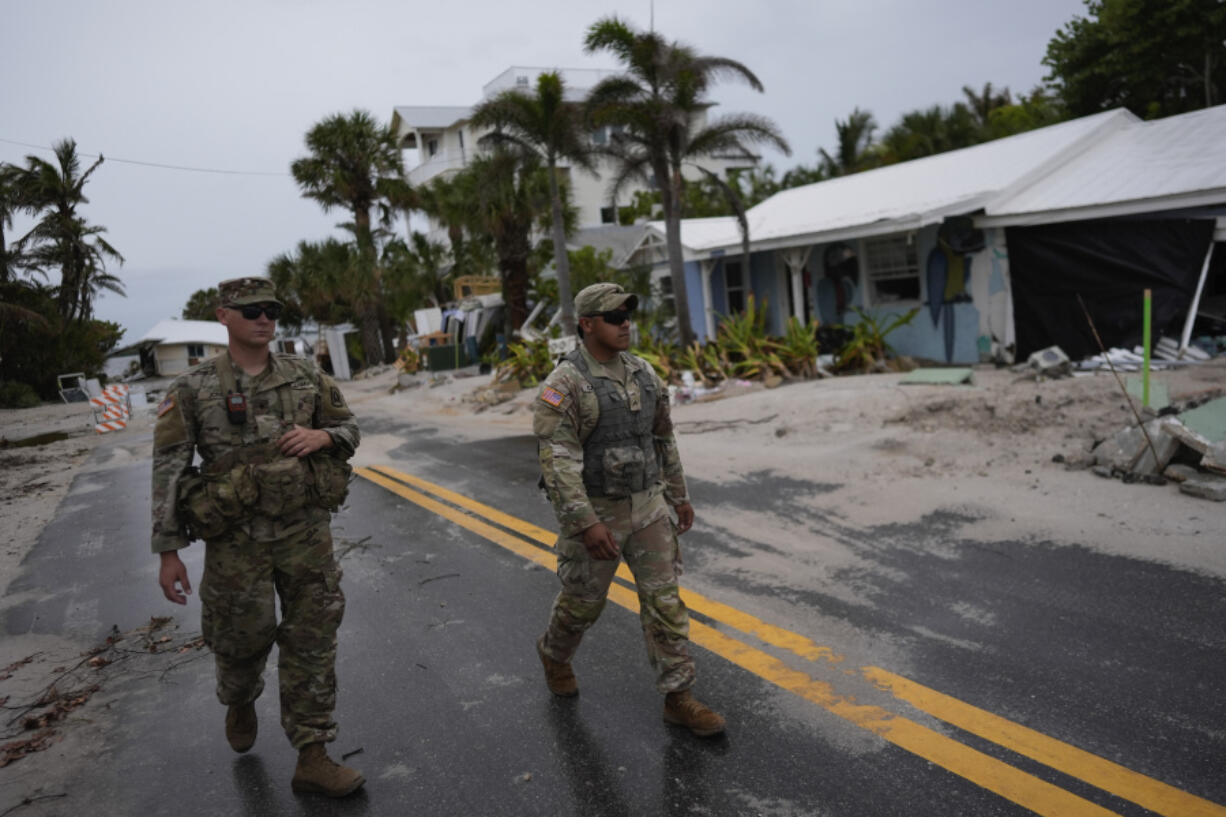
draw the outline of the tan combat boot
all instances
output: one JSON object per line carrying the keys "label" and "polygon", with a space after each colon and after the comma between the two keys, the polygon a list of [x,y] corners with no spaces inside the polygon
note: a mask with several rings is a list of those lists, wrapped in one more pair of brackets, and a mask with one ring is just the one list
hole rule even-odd
{"label": "tan combat boot", "polygon": [[577,681],[569,663],[562,663],[554,660],[543,651],[543,638],[537,641],[537,650],[544,667],[547,686],[553,694],[563,697],[571,697],[578,694]]}
{"label": "tan combat boot", "polygon": [[225,730],[227,739],[231,747],[235,752],[244,753],[250,749],[255,743],[258,731],[258,722],[253,702],[243,705],[233,705],[228,708],[225,720]]}
{"label": "tan combat boot", "polygon": [[354,769],[338,764],[328,756],[323,743],[311,743],[301,749],[291,784],[293,791],[301,793],[315,793],[337,798],[346,796],[354,792],[365,783],[364,775]]}
{"label": "tan combat boot", "polygon": [[693,697],[689,690],[678,691],[666,694],[663,718],[666,723],[686,727],[695,735],[702,737],[714,736],[723,732],[725,728],[725,721],[723,717]]}

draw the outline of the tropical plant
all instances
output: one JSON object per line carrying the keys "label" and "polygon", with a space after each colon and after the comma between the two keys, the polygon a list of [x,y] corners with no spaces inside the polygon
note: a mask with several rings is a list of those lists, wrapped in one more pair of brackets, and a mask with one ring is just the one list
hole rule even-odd
{"label": "tropical plant", "polygon": [[558,168],[560,161],[595,174],[594,154],[580,106],[566,100],[564,83],[558,72],[545,72],[538,76],[535,95],[515,89],[507,90],[477,106],[470,117],[475,127],[490,127],[495,129],[481,139],[483,143],[502,146],[513,145],[536,156],[543,161],[548,174],[552,236],[563,334],[575,335],[575,323],[569,265],[566,250],[566,228],[563,197]]}
{"label": "tropical plant", "polygon": [[986,82],[981,91],[977,91],[969,86],[963,86],[962,90],[967,105],[981,131],[986,133],[990,125],[992,113],[996,110],[1014,104],[1008,87],[995,94],[991,82]]}
{"label": "tropical plant", "polygon": [[107,228],[88,224],[76,209],[89,201],[84,192],[84,186],[103,161],[102,155],[82,174],[75,140],[65,138],[54,145],[55,163],[32,155],[26,157],[27,166],[16,176],[17,200],[21,206],[39,215],[34,226],[18,243],[26,249],[22,263],[29,269],[45,273],[52,270],[59,271],[60,282],[56,290],[57,311],[64,320],[87,321],[92,317],[94,300],[102,290],[125,295],[121,281],[105,269],[108,260],[123,264],[123,257],[103,236]]}
{"label": "tropical plant", "polygon": [[729,373],[735,376],[749,379],[767,376],[774,373],[787,376],[793,376],[778,356],[779,342],[768,335],[766,331],[767,302],[763,301],[759,306],[752,294],[748,297],[744,311],[723,317],[717,334],[716,344],[730,364]]}
{"label": "tropical plant", "polygon": [[329,116],[312,127],[304,139],[310,155],[292,161],[291,171],[305,198],[314,199],[326,213],[336,207],[349,211],[357,248],[356,287],[351,294],[360,324],[365,361],[372,365],[393,359],[392,338],[380,328],[391,325],[381,310],[379,274],[375,237],[372,227],[372,210],[378,210],[378,224],[390,225],[393,213],[411,204],[410,190],[403,178],[403,163],[394,132],[365,111],[356,110],[347,116],[340,114]]}
{"label": "tropical plant", "polygon": [[461,176],[443,174],[434,177],[428,183],[412,190],[411,207],[428,215],[445,230],[450,246],[450,263],[454,275],[484,274],[496,266],[496,260],[488,234],[473,228],[472,202],[473,198],[471,180]]}
{"label": "tropical plant", "polygon": [[494,380],[499,381],[515,379],[525,388],[534,387],[546,378],[555,366],[556,362],[548,347],[548,339],[509,344],[507,358],[501,362],[496,370]]}
{"label": "tropical plant", "polygon": [[811,378],[817,376],[816,361],[820,348],[817,338],[818,322],[813,320],[806,324],[793,315],[787,319],[784,336],[778,341],[778,355],[786,368],[796,376],[804,378]]}
{"label": "tropical plant", "polygon": [[861,110],[856,106],[846,120],[835,120],[835,126],[838,146],[833,156],[824,149],[818,149],[821,157],[820,168],[827,177],[832,177],[851,174],[869,168],[874,162],[872,147],[872,136],[878,126],[871,112]]}
{"label": "tropical plant", "polygon": [[267,272],[285,305],[281,320],[284,326],[300,327],[304,320],[312,320],[320,324],[338,324],[356,319],[355,304],[375,297],[374,292],[363,288],[373,286],[373,278],[359,273],[356,248],[351,244],[330,237],[321,242],[300,241],[294,252],[281,254],[268,263]]}
{"label": "tropical plant", "polygon": [[455,179],[469,197],[471,230],[489,235],[495,248],[507,311],[507,334],[522,325],[528,314],[529,260],[532,254],[532,232],[550,208],[550,187],[546,172],[534,154],[497,148],[489,154],[475,158]]}
{"label": "tropical plant", "polygon": [[181,316],[183,320],[216,321],[216,310],[220,304],[219,292],[216,286],[195,291],[189,298],[182,311]]}
{"label": "tropical plant", "polygon": [[677,309],[678,329],[682,345],[687,347],[694,337],[689,309],[680,238],[680,223],[683,213],[683,165],[713,155],[750,155],[750,145],[768,144],[787,154],[791,150],[773,122],[763,117],[745,114],[721,116],[700,126],[710,104],[706,94],[718,79],[729,78],[742,80],[759,92],[763,85],[745,65],[729,58],[701,55],[680,43],[667,41],[654,31],[640,32],[614,15],[592,24],[585,39],[586,52],[608,51],[623,63],[624,73],[601,81],[588,95],[588,112],[594,125],[621,125],[609,148],[617,167],[610,194],[613,199],[630,180],[653,181],[660,191],[665,220],[670,271]]}
{"label": "tropical plant", "polygon": [[974,115],[966,105],[960,102],[948,107],[935,105],[926,109],[907,112],[884,135],[881,142],[881,148],[888,162],[901,162],[962,148],[977,144],[987,137],[979,129]]}
{"label": "tropical plant", "polygon": [[919,312],[919,308],[913,308],[904,314],[890,313],[882,315],[875,315],[853,305],[858,321],[851,326],[852,338],[840,351],[835,366],[841,370],[854,370],[864,372],[870,372],[880,369],[888,355],[893,355],[894,351],[885,338],[903,326],[910,324]]}

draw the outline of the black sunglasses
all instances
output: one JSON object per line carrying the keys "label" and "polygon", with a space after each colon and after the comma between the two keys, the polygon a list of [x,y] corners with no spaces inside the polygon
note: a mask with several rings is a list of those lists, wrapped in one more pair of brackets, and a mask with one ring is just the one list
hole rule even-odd
{"label": "black sunglasses", "polygon": [[606,323],[615,326],[619,326],[625,323],[629,319],[631,312],[624,309],[615,310],[588,314],[583,316],[591,318],[599,317]]}
{"label": "black sunglasses", "polygon": [[258,319],[261,313],[274,321],[278,319],[282,311],[282,307],[278,304],[251,304],[232,307],[230,308],[240,312],[245,319],[250,320],[254,320]]}

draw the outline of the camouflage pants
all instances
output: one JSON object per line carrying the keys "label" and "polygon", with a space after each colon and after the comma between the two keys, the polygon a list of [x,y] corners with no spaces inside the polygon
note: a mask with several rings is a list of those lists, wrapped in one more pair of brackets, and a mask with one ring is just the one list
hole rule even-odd
{"label": "camouflage pants", "polygon": [[[634,576],[639,599],[641,623],[650,663],[657,676],[657,688],[664,693],[688,689],[695,681],[695,668],[688,651],[688,612],[679,595],[677,577],[681,570],[681,556],[666,503],[657,489],[620,500],[592,500],[597,513],[611,531],[628,566]],[[553,604],[549,624],[541,645],[544,651],[557,662],[570,662],[586,630],[596,622],[606,603],[609,589],[620,560],[592,560],[579,536],[558,540],[558,573],[562,587]]]}
{"label": "camouflage pants", "polygon": [[[262,693],[265,663],[274,641],[279,647],[278,669],[282,727],[294,748],[335,739],[337,727],[332,717],[336,696],[336,634],[344,613],[345,599],[339,585],[341,570],[333,557],[331,532],[326,522],[273,541],[256,541],[237,530],[206,543],[205,569],[200,588],[203,637],[215,656],[218,698],[224,705],[241,705],[255,700]],[[276,599],[281,597],[281,621],[276,620]]]}

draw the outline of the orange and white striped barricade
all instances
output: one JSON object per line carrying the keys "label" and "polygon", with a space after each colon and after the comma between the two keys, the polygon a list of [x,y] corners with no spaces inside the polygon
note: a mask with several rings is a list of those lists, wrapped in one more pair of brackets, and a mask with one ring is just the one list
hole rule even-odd
{"label": "orange and white striped barricade", "polygon": [[105,388],[101,395],[91,399],[95,422],[95,432],[104,433],[121,430],[126,428],[131,416],[130,387],[125,384],[119,384]]}

